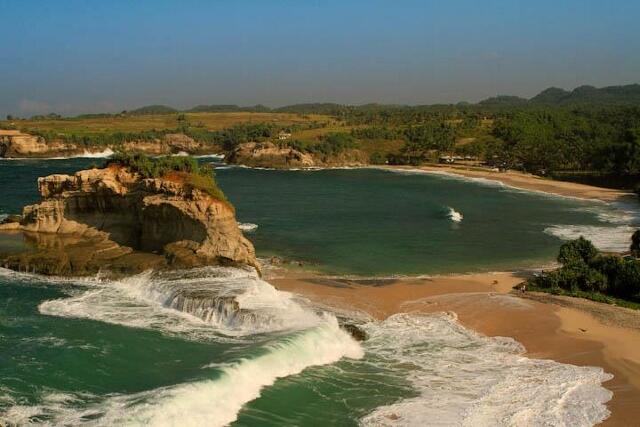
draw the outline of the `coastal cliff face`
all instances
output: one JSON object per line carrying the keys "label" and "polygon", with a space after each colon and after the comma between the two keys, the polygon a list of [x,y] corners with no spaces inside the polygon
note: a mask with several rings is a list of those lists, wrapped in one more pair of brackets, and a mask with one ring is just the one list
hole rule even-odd
{"label": "coastal cliff face", "polygon": [[141,152],[146,154],[155,155],[177,154],[181,152],[189,154],[210,154],[211,148],[183,134],[177,133],[163,135],[162,137],[151,140],[137,140],[127,141],[118,145],[99,145],[81,146],[58,139],[46,140],[42,137],[11,130],[0,130],[0,158],[47,158],[59,156],[70,156],[102,152],[108,149],[114,151],[120,150]]}
{"label": "coastal cliff face", "polygon": [[2,130],[0,133],[0,157],[12,158],[27,157],[50,157],[64,153],[78,150],[76,146],[71,144],[65,144],[58,141],[52,141],[50,144],[41,137],[22,133],[18,131],[10,131]]}
{"label": "coastal cliff face", "polygon": [[[161,178],[143,178],[123,167],[112,165],[106,168],[80,171],[73,175],[55,175],[39,178],[38,186],[42,199],[41,203],[24,207],[21,221],[0,225],[0,229],[21,231],[37,245],[37,253],[6,257],[3,264],[8,268],[54,274],[91,274],[103,268],[133,272],[151,267],[188,267],[217,264],[240,264],[258,267],[253,246],[242,234],[238,227],[233,209],[227,202],[219,200],[188,184],[185,174],[177,172]],[[64,265],[56,265],[60,256]]]}
{"label": "coastal cliff face", "polygon": [[335,167],[363,166],[368,164],[368,160],[367,155],[356,149],[346,150],[338,154],[328,155],[317,153],[311,153],[305,152],[289,147],[283,146],[279,146],[271,142],[251,142],[241,144],[237,147],[228,155],[226,159],[229,163],[240,164],[252,167],[261,167],[287,169],[292,168]]}

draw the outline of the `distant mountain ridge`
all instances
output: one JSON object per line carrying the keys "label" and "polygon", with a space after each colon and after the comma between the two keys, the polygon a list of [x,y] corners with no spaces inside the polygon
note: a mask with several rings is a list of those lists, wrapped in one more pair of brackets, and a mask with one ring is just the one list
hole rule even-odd
{"label": "distant mountain ridge", "polygon": [[156,104],[152,105],[145,106],[129,111],[128,114],[135,115],[143,115],[164,114],[171,114],[179,111],[175,108],[164,105],[159,105]]}
{"label": "distant mountain ridge", "polygon": [[[189,109],[180,110],[170,106],[157,104],[144,106],[122,113],[133,115],[149,115],[172,114],[180,112],[261,112],[338,115],[346,110],[367,110],[420,107],[424,108],[435,107],[448,108],[455,105],[459,106],[503,107],[591,105],[595,106],[632,105],[640,106],[640,84],[631,84],[627,85],[611,86],[599,88],[587,85],[580,86],[570,91],[561,88],[551,87],[546,89],[529,99],[511,95],[499,95],[482,100],[475,104],[464,102],[456,104],[436,104],[411,106],[407,105],[370,103],[361,105],[352,105],[326,102],[322,103],[302,103],[273,108],[260,104],[249,106],[241,106],[234,104],[222,104],[198,105]],[[86,114],[77,117],[99,117],[110,114]]]}
{"label": "distant mountain ridge", "polygon": [[188,112],[269,112],[272,110],[270,108],[263,105],[259,104],[252,106],[247,106],[243,107],[233,104],[214,104],[212,105],[199,105],[185,111]]}
{"label": "distant mountain ridge", "polygon": [[570,91],[555,87],[551,87],[544,90],[535,96],[527,100],[527,99],[514,96],[500,96],[488,98],[478,103],[481,105],[538,105],[559,106],[588,104],[595,105],[636,105],[640,104],[640,84],[628,84],[630,85],[611,86],[600,88],[587,85],[580,86]]}

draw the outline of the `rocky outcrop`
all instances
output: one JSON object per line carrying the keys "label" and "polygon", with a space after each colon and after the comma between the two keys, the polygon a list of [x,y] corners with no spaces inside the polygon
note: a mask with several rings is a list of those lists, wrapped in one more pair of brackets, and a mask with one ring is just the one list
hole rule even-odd
{"label": "rocky outcrop", "polygon": [[128,141],[123,143],[121,148],[125,151],[138,151],[146,154],[157,155],[176,154],[181,152],[191,154],[206,153],[208,150],[206,146],[183,134],[175,133],[165,135],[161,138],[152,140],[142,140]]}
{"label": "rocky outcrop", "polygon": [[314,153],[303,152],[294,148],[277,145],[271,142],[251,142],[238,145],[226,158],[229,163],[240,164],[252,167],[262,167],[283,169],[296,168],[331,167],[335,167],[362,166],[368,164],[368,159],[366,155],[360,151],[355,149],[347,150],[337,154],[329,155]]}
{"label": "rocky outcrop", "polygon": [[119,150],[140,152],[152,155],[160,155],[184,153],[189,154],[211,154],[215,147],[196,141],[185,134],[175,133],[166,134],[159,138],[148,140],[136,140],[126,141],[120,144],[87,146],[70,143],[60,139],[46,140],[42,137],[28,134],[15,130],[0,130],[0,157],[9,158],[47,158],[61,156],[72,156],[102,152],[106,150],[115,151]]}
{"label": "rocky outcrop", "polygon": [[63,154],[77,152],[77,146],[63,143],[59,141],[54,141],[48,142],[42,137],[23,133],[19,131],[5,130],[0,130],[0,157],[12,158],[31,157],[51,157]]}
{"label": "rocky outcrop", "polygon": [[[57,269],[56,274],[90,274],[100,269],[126,270],[129,257],[137,262],[130,266],[132,272],[140,269],[139,260],[144,266],[167,267],[187,267],[216,264],[246,264],[258,268],[253,246],[242,234],[236,221],[233,207],[190,185],[186,174],[177,172],[166,177],[145,179],[123,167],[112,165],[107,168],[78,171],[75,175],[55,175],[39,178],[38,188],[43,200],[39,203],[25,207],[19,225],[14,221],[0,226],[0,229],[19,229],[36,242],[41,258],[51,258],[53,253],[64,253],[66,257],[61,261],[65,266],[60,269],[48,267],[38,269],[47,272]],[[4,259],[4,265],[13,269],[37,270],[38,257],[31,255]]]}

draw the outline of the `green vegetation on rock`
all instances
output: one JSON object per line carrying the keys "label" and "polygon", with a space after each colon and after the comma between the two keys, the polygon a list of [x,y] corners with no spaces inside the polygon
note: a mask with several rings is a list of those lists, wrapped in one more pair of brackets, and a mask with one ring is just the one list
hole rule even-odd
{"label": "green vegetation on rock", "polygon": [[153,158],[140,153],[129,153],[117,152],[107,161],[106,166],[116,164],[127,168],[134,172],[138,173],[144,178],[158,178],[165,177],[172,173],[178,173],[182,174],[186,184],[192,188],[200,190],[221,201],[227,201],[226,197],[215,181],[213,168],[207,164],[199,164],[195,158],[188,156],[166,156]]}

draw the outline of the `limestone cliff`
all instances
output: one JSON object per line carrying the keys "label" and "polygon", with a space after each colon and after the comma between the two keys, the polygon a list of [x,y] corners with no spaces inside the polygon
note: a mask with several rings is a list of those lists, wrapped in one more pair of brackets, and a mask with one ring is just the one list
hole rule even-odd
{"label": "limestone cliff", "polygon": [[41,137],[23,133],[19,131],[3,130],[0,133],[0,157],[12,158],[27,157],[51,157],[69,152],[73,152],[77,151],[77,146],[70,144],[65,144],[59,141],[53,141],[49,143]]}
{"label": "limestone cliff", "polygon": [[46,140],[42,137],[28,134],[15,130],[0,130],[0,158],[47,158],[61,156],[74,156],[86,153],[93,153],[102,152],[108,149],[114,151],[122,150],[130,152],[134,151],[154,155],[176,154],[182,152],[189,154],[211,154],[212,149],[216,151],[213,147],[197,141],[186,135],[179,133],[166,134],[161,137],[150,140],[135,140],[125,141],[120,144],[102,145],[86,145],[70,143],[61,139]]}
{"label": "limestone cliff", "polygon": [[368,160],[366,155],[360,151],[355,149],[346,150],[340,153],[331,155],[303,152],[294,148],[277,145],[271,142],[253,142],[241,144],[237,147],[228,155],[226,159],[229,163],[240,164],[253,167],[263,167],[284,169],[293,168],[334,167],[362,166],[368,164]]}
{"label": "limestone cliff", "polygon": [[[104,169],[82,170],[73,175],[55,175],[39,178],[38,187],[43,200],[39,203],[25,207],[18,226],[15,222],[0,225],[0,229],[19,230],[35,242],[41,257],[58,257],[63,254],[63,266],[38,266],[39,258],[34,259],[32,254],[5,258],[4,265],[10,268],[31,270],[59,274],[90,274],[101,269],[113,269],[131,272],[150,267],[185,267],[214,264],[245,264],[258,267],[253,246],[242,234],[237,224],[233,207],[190,185],[186,174],[177,172],[161,178],[145,178],[120,166],[112,165]],[[128,265],[128,259],[139,261],[142,265]]]}

